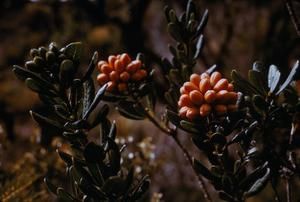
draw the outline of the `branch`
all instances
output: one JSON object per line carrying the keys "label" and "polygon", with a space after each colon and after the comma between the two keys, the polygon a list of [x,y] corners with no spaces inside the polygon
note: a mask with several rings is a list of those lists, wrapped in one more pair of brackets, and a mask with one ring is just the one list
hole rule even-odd
{"label": "branch", "polygon": [[300,35],[300,22],[299,22],[297,17],[291,0],[286,0],[286,4],[288,11],[293,23],[295,28],[298,35],[299,37]]}

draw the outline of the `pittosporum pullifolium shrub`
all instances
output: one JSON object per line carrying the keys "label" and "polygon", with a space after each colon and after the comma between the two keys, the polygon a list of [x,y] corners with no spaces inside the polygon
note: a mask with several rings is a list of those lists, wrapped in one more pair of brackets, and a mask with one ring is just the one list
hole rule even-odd
{"label": "pittosporum pullifolium shrub", "polygon": [[[148,184],[147,176],[135,180],[132,169],[125,168],[120,164],[121,152],[114,140],[116,133],[116,125],[107,119],[108,106],[102,102],[101,107],[95,108],[100,101],[112,102],[122,116],[135,120],[148,119],[164,133],[174,140],[184,154],[198,179],[206,201],[212,201],[211,195],[203,182],[204,177],[217,190],[219,198],[226,201],[237,202],[245,201],[248,197],[258,194],[269,183],[274,190],[276,200],[280,200],[277,190],[284,177],[287,187],[291,186],[290,180],[299,174],[300,165],[294,151],[300,147],[299,138],[296,134],[298,130],[300,103],[293,82],[299,78],[299,62],[297,61],[286,78],[282,76],[278,68],[274,64],[267,67],[260,62],[255,62],[246,79],[233,70],[230,78],[225,78],[217,71],[217,65],[213,65],[200,75],[193,71],[203,47],[204,41],[203,32],[208,20],[208,10],[201,17],[192,0],[187,3],[186,11],[178,17],[173,9],[166,7],[165,12],[168,25],[168,31],[177,45],[168,45],[172,56],[171,60],[163,58],[160,66],[168,88],[163,99],[167,109],[162,116],[157,116],[156,108],[158,89],[154,88],[153,71],[140,53],[134,61],[127,53],[109,56],[108,60],[99,61],[95,53],[84,76],[76,79],[75,74],[80,64],[81,43],[72,43],[61,49],[51,43],[48,49],[42,47],[30,51],[33,59],[25,64],[26,69],[15,65],[14,71],[17,76],[24,81],[29,88],[38,93],[42,101],[52,107],[55,113],[50,116],[31,112],[34,119],[43,126],[57,129],[70,144],[73,152],[69,154],[59,151],[60,157],[66,162],[68,175],[71,179],[72,192],[68,193],[63,188],[55,186],[46,180],[49,189],[62,199],[69,200],[100,201],[135,201],[146,191]],[[194,158],[179,140],[180,130],[188,134],[194,144],[205,156],[208,164]],[[101,144],[89,142],[87,137],[88,131],[98,125],[102,126]],[[96,94],[91,75],[96,65],[98,69],[97,81],[100,88]],[[291,190],[287,188],[287,197],[291,198]]]}

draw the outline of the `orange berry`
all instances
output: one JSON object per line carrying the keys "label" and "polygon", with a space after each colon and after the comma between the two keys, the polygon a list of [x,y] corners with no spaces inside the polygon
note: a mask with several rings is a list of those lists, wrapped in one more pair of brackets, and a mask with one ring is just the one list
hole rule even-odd
{"label": "orange berry", "polygon": [[192,74],[190,77],[190,82],[191,82],[197,86],[199,86],[200,80],[200,76],[197,74]]}
{"label": "orange berry", "polygon": [[238,98],[238,94],[235,92],[228,92],[226,96],[226,103],[236,103],[236,102]]}
{"label": "orange berry", "polygon": [[122,63],[119,59],[116,59],[114,63],[114,69],[118,72],[120,73],[124,71],[125,68]]}
{"label": "orange berry", "polygon": [[115,61],[117,58],[118,57],[111,55],[113,56],[109,56],[108,59],[109,66],[110,65],[113,69]]}
{"label": "orange berry", "polygon": [[119,83],[118,86],[118,91],[121,92],[127,91],[127,84],[125,83]]}
{"label": "orange berry", "polygon": [[182,107],[181,107],[179,111],[179,116],[182,118],[186,118],[186,115],[189,108],[186,106]]}
{"label": "orange berry", "polygon": [[109,79],[108,75],[107,75],[103,73],[102,73],[98,75],[97,76],[97,80],[100,85],[102,85],[109,81]]}
{"label": "orange berry", "polygon": [[226,100],[228,92],[227,90],[222,90],[216,93],[216,102],[219,103],[226,103],[227,100]]}
{"label": "orange berry", "polygon": [[145,70],[140,70],[136,71],[132,76],[132,79],[135,81],[139,81],[146,77],[147,73]]}
{"label": "orange berry", "polygon": [[131,75],[127,72],[124,72],[120,74],[120,79],[125,82],[129,80],[130,76]]}
{"label": "orange berry", "polygon": [[139,72],[142,77],[143,80],[147,75],[147,71],[143,69],[141,69],[136,72]]}
{"label": "orange berry", "polygon": [[107,64],[103,64],[101,67],[101,72],[107,74],[108,74],[112,71],[113,71],[112,67],[111,67]]}
{"label": "orange berry", "polygon": [[198,108],[192,108],[188,109],[186,113],[186,117],[190,120],[194,120],[199,114],[198,110],[196,109]]}
{"label": "orange berry", "polygon": [[181,95],[179,101],[181,104],[181,106],[185,106],[192,107],[193,105],[192,101],[191,100],[187,94],[183,94],[185,95]]}
{"label": "orange berry", "polygon": [[197,90],[194,90],[190,92],[189,95],[190,100],[196,105],[201,105],[203,102],[203,97],[202,93]]}
{"label": "orange berry", "polygon": [[212,89],[208,78],[205,78],[201,80],[199,86],[200,91],[201,91],[204,95],[207,90],[211,90]]}
{"label": "orange berry", "polygon": [[126,70],[127,71],[132,74],[136,72],[141,66],[142,65],[141,61],[137,60],[135,60],[131,62],[127,65]]}
{"label": "orange berry", "polygon": [[218,92],[218,91],[227,89],[228,87],[228,80],[223,78],[224,79],[220,79],[215,85],[213,89]]}
{"label": "orange berry", "polygon": [[194,84],[191,82],[185,82],[183,86],[186,92],[188,92],[188,93],[194,90],[198,90],[198,87]]}
{"label": "orange berry", "polygon": [[103,65],[105,64],[108,65],[106,61],[101,60],[101,61],[98,62],[97,67],[98,70],[101,71],[102,64]]}
{"label": "orange berry", "polygon": [[180,89],[180,93],[183,94],[187,94],[188,92],[184,89],[186,88],[182,87]]}
{"label": "orange berry", "polygon": [[229,104],[231,105],[227,105],[227,110],[230,112],[236,111],[238,108],[239,107],[235,104]]}
{"label": "orange berry", "polygon": [[205,73],[202,73],[200,77],[202,79],[200,80],[205,79],[209,79],[210,77],[208,73],[204,72]]}
{"label": "orange berry", "polygon": [[207,103],[211,103],[215,101],[216,99],[216,94],[214,90],[208,90],[207,92],[206,90],[206,94],[205,92],[204,98]]}
{"label": "orange berry", "polygon": [[214,109],[217,115],[222,115],[227,113],[227,107],[224,105],[216,105],[215,104]]}
{"label": "orange berry", "polygon": [[227,90],[230,92],[234,91],[234,87],[232,83],[229,83],[228,86]]}
{"label": "orange berry", "polygon": [[115,88],[116,87],[116,83],[112,81],[110,81],[107,83],[108,85],[106,90],[109,92],[112,92]]}
{"label": "orange berry", "polygon": [[111,81],[117,81],[119,79],[119,75],[116,71],[112,71],[109,75]]}
{"label": "orange berry", "polygon": [[124,66],[126,66],[131,62],[131,58],[130,57],[127,53],[123,53],[120,58],[120,59]]}
{"label": "orange berry", "polygon": [[211,75],[210,80],[210,82],[211,86],[215,86],[216,84],[222,77],[221,73],[217,72],[215,72]]}
{"label": "orange berry", "polygon": [[203,104],[202,106],[201,104],[200,111],[200,115],[203,117],[208,116],[211,111],[211,105],[207,104]]}

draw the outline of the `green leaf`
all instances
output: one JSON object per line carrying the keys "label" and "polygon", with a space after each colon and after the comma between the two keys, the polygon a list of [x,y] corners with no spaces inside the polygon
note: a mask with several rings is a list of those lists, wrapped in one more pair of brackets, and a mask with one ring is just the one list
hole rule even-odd
{"label": "green leaf", "polygon": [[91,79],[92,74],[97,64],[98,58],[98,53],[96,52],[94,52],[93,56],[90,62],[87,70],[85,74],[82,78],[81,81],[84,82],[90,79]]}
{"label": "green leaf", "polygon": [[42,125],[46,125],[57,128],[61,130],[63,130],[63,126],[58,122],[50,119],[39,114],[32,111],[30,111],[30,114],[34,120],[38,123]]}
{"label": "green leaf", "polygon": [[56,92],[56,90],[52,84],[42,78],[37,74],[33,72],[27,70],[19,66],[15,65],[14,66],[13,71],[17,77],[21,80],[25,81],[28,78],[30,78],[38,82],[42,85],[47,89],[50,89]]}
{"label": "green leaf", "polygon": [[90,105],[89,107],[83,116],[84,121],[85,120],[89,118],[88,117],[92,111],[98,104],[103,97],[107,87],[107,84],[106,84],[102,86],[98,91],[93,101]]}
{"label": "green leaf", "polygon": [[195,159],[193,159],[193,166],[195,170],[197,173],[202,175],[208,179],[209,180],[213,180],[214,178],[214,177],[208,169],[199,161]]}
{"label": "green leaf", "polygon": [[261,191],[266,185],[268,181],[270,174],[270,168],[267,168],[267,169],[264,175],[256,180],[254,184],[252,185],[248,191],[244,193],[245,198],[246,197],[249,197],[255,195]]}
{"label": "green leaf", "polygon": [[234,86],[240,91],[245,94],[250,95],[255,94],[259,94],[259,91],[250,83],[246,80],[241,77],[237,72],[236,70],[233,70],[231,73],[232,80],[234,81]]}
{"label": "green leaf", "polygon": [[121,100],[118,104],[116,108],[122,116],[123,116],[130,119],[137,120],[141,120],[145,119],[145,117],[144,110],[140,107],[137,106],[135,102],[128,101],[124,100]]}
{"label": "green leaf", "polygon": [[202,134],[203,132],[203,127],[202,127],[199,125],[185,120],[181,120],[180,123],[181,128],[186,131],[194,134]]}
{"label": "green leaf", "polygon": [[91,78],[89,79],[83,83],[83,102],[82,113],[82,117],[83,119],[83,115],[86,113],[90,106],[94,98],[95,94],[95,89],[94,84],[92,79]]}
{"label": "green leaf", "polygon": [[176,24],[172,22],[170,23],[168,23],[168,31],[173,38],[177,41],[179,42],[183,41],[181,34],[181,30],[179,26]]}
{"label": "green leaf", "polygon": [[105,104],[102,106],[97,108],[92,112],[88,118],[87,122],[89,123],[90,128],[93,128],[103,121],[105,119],[109,112],[109,106],[106,104]]}
{"label": "green leaf", "polygon": [[248,75],[249,80],[254,87],[259,91],[261,95],[266,95],[267,92],[265,87],[264,84],[262,74],[260,72],[253,70],[249,70]]}
{"label": "green leaf", "polygon": [[72,165],[73,161],[72,160],[72,156],[71,155],[66,153],[62,151],[57,150],[57,152],[62,160],[69,166]]}
{"label": "green leaf", "polygon": [[83,46],[81,42],[73,42],[66,46],[64,52],[67,57],[70,58],[75,61],[79,61],[83,51]]}
{"label": "green leaf", "polygon": [[56,193],[59,200],[60,201],[67,202],[76,201],[74,197],[62,188],[60,187],[58,188],[57,189]]}
{"label": "green leaf", "polygon": [[89,142],[91,143],[88,143],[84,150],[84,156],[87,162],[97,162],[99,163],[103,161],[105,157],[105,154],[103,148],[101,146],[97,145],[93,142]]}
{"label": "green leaf", "polygon": [[167,117],[170,122],[176,126],[179,126],[180,124],[181,119],[178,115],[178,114],[170,110],[167,110],[166,113]]}
{"label": "green leaf", "polygon": [[208,21],[208,9],[206,9],[201,19],[201,21],[198,26],[197,29],[197,35],[198,35],[203,32],[204,29]]}
{"label": "green leaf", "polygon": [[57,186],[56,186],[50,182],[47,178],[44,178],[44,181],[46,185],[50,192],[51,192],[55,194],[56,194]]}
{"label": "green leaf", "polygon": [[276,95],[280,94],[291,82],[294,78],[295,75],[298,70],[299,66],[299,61],[297,60],[292,69],[289,75],[285,81],[280,87],[280,88],[276,93]]}
{"label": "green leaf", "polygon": [[271,93],[273,93],[276,88],[277,87],[280,80],[281,73],[280,72],[276,66],[274,65],[270,65],[268,75],[268,86],[270,90]]}
{"label": "green leaf", "polygon": [[107,197],[106,193],[103,192],[100,188],[89,183],[89,182],[82,178],[79,183],[79,186],[82,192],[88,196],[89,196],[93,198],[97,200],[95,201],[106,201]]}
{"label": "green leaf", "polygon": [[125,182],[121,177],[117,176],[112,176],[107,179],[104,184],[101,188],[104,192],[110,195],[114,194],[114,195],[118,196],[124,193],[127,189],[126,183]]}

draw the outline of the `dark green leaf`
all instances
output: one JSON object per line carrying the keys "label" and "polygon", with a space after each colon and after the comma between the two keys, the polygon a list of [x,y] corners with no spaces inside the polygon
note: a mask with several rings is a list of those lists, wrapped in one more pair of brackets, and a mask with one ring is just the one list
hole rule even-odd
{"label": "dark green leaf", "polygon": [[30,113],[33,119],[38,123],[42,125],[46,125],[57,128],[62,130],[63,128],[63,127],[60,123],[50,119],[39,114],[32,111],[30,111]]}
{"label": "dark green leaf", "polygon": [[90,105],[88,109],[83,116],[83,119],[86,120],[92,111],[98,104],[103,97],[106,89],[107,88],[107,84],[106,84],[102,86],[98,91],[93,101]]}
{"label": "dark green leaf", "polygon": [[94,98],[95,94],[95,89],[94,84],[92,79],[91,78],[89,79],[83,83],[83,102],[82,113],[82,117],[83,119],[83,115],[86,113],[90,106]]}
{"label": "dark green leaf", "polygon": [[55,194],[56,194],[57,186],[56,186],[50,182],[47,178],[44,178],[44,181],[47,186],[47,187],[49,190],[51,192]]}
{"label": "dark green leaf", "polygon": [[127,189],[126,183],[125,182],[121,177],[117,176],[112,176],[106,180],[104,184],[101,188],[104,192],[111,195],[112,194],[118,196],[124,193]]}
{"label": "dark green leaf", "polygon": [[82,78],[81,81],[84,82],[92,78],[91,77],[91,76],[97,64],[98,58],[98,53],[96,52],[94,52],[93,56],[90,62],[87,70],[85,74]]}
{"label": "dark green leaf", "polygon": [[250,83],[246,80],[241,77],[237,72],[236,70],[233,70],[231,74],[232,79],[234,82],[234,86],[240,91],[247,95],[258,94],[259,94],[259,91]]}
{"label": "dark green leaf", "polygon": [[198,39],[197,42],[196,47],[196,51],[193,57],[193,59],[197,59],[198,58],[200,54],[204,44],[203,35],[201,34]]}
{"label": "dark green leaf", "polygon": [[267,92],[265,87],[264,84],[262,74],[260,72],[253,70],[249,70],[248,75],[249,80],[254,87],[259,91],[261,95],[266,95]]}
{"label": "dark green leaf", "polygon": [[71,43],[65,47],[64,52],[67,57],[70,58],[75,61],[79,61],[80,58],[83,51],[83,47],[81,42],[75,42]]}
{"label": "dark green leaf", "polygon": [[62,151],[57,150],[57,152],[62,160],[69,166],[72,165],[73,161],[72,160],[72,156],[71,155],[66,153]]}
{"label": "dark green leaf", "polygon": [[56,192],[57,196],[60,201],[67,202],[76,201],[74,197],[63,189],[64,188],[59,187]]}
{"label": "dark green leaf", "polygon": [[168,26],[168,31],[170,34],[176,41],[181,42],[183,40],[181,34],[181,30],[179,26],[177,24],[173,23],[169,23]]}
{"label": "dark green leaf", "polygon": [[270,168],[267,168],[267,169],[264,175],[256,180],[254,184],[250,187],[251,188],[244,193],[245,197],[249,197],[257,194],[258,193],[264,188],[268,181],[270,174]]}
{"label": "dark green leaf", "polygon": [[144,109],[140,108],[142,107],[137,106],[135,102],[128,101],[124,100],[121,100],[116,108],[119,112],[122,115],[127,118],[135,120],[141,120],[145,119]]}

